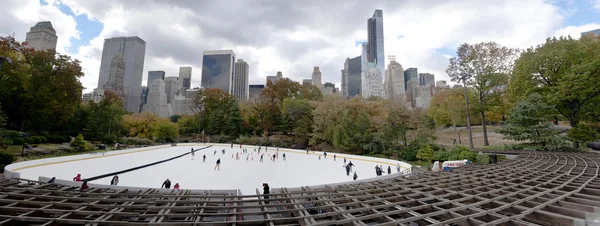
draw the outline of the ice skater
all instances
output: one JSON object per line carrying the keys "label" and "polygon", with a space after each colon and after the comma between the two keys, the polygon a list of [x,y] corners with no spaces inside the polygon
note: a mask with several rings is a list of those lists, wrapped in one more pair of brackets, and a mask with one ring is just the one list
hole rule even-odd
{"label": "ice skater", "polygon": [[119,182],[119,178],[116,174],[112,179],[111,181],[111,185],[115,185],[116,186]]}
{"label": "ice skater", "polygon": [[203,162],[205,162],[206,158],[206,154],[204,154],[203,157]]}
{"label": "ice skater", "polygon": [[239,153],[236,153],[236,160],[239,160]]}
{"label": "ice skater", "polygon": [[358,177],[356,171],[355,171],[353,176],[353,180],[357,180]]}
{"label": "ice skater", "polygon": [[307,148],[306,150],[306,154],[308,155],[309,154],[309,150]]}
{"label": "ice skater", "polygon": [[283,160],[286,161],[286,155],[287,154],[283,153]]}
{"label": "ice skater", "polygon": [[321,155],[319,155],[318,160],[321,160]]}
{"label": "ice skater", "polygon": [[327,153],[325,152],[323,153],[324,159],[326,159]]}
{"label": "ice skater", "polygon": [[163,188],[170,189],[171,185],[171,183],[169,179],[167,178],[163,183],[161,186],[161,188]]}
{"label": "ice skater", "polygon": [[78,182],[82,181],[81,180],[81,174],[77,174],[77,176],[73,178],[73,181]]}
{"label": "ice skater", "polygon": [[397,172],[400,172],[401,170],[400,164],[398,162],[396,166]]}
{"label": "ice skater", "polygon": [[216,149],[214,152],[214,155],[216,155],[217,151]]}
{"label": "ice skater", "polygon": [[353,169],[354,165],[350,160],[348,164],[350,167],[351,173],[352,171],[352,167]]}
{"label": "ice skater", "polygon": [[194,160],[195,154],[195,153],[192,149],[191,154],[192,160]]}
{"label": "ice skater", "polygon": [[231,143],[231,148],[233,148],[233,143]]}
{"label": "ice skater", "polygon": [[247,155],[246,161],[250,160],[249,159],[249,155]]}
{"label": "ice skater", "polygon": [[272,158],[273,157],[272,161],[273,159],[273,162],[275,162],[276,156],[276,154],[273,154]]}
{"label": "ice skater", "polygon": [[333,159],[333,161],[336,161],[336,154],[334,154]]}
{"label": "ice skater", "polygon": [[388,174],[391,174],[391,168],[389,165],[387,170]]}
{"label": "ice skater", "polygon": [[225,154],[225,149],[223,149],[222,152],[222,154]]}
{"label": "ice skater", "polygon": [[352,168],[348,165],[347,164],[345,168],[346,168],[347,177],[348,175],[349,177],[350,172],[350,168]]}
{"label": "ice skater", "polygon": [[346,161],[347,161],[345,157],[344,158],[344,162],[343,166],[345,167],[346,165]]}
{"label": "ice skater", "polygon": [[260,158],[259,162],[263,162],[263,156],[264,154],[260,156]]}
{"label": "ice skater", "polygon": [[220,165],[221,161],[220,158],[216,161],[216,165],[214,169],[215,170],[220,170]]}

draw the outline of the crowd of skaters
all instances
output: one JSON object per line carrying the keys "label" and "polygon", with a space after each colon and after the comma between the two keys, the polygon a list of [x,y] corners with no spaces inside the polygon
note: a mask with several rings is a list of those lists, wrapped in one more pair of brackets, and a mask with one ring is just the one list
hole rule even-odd
{"label": "crowd of skaters", "polygon": [[[343,165],[345,169],[348,177],[352,171],[352,170],[355,165],[350,160],[347,165],[347,160],[344,156]],[[265,146],[265,151],[262,155],[260,153],[263,146],[259,146],[258,149],[254,148],[254,152],[257,152],[260,157],[259,162],[263,162],[265,152],[268,152],[268,147]],[[375,165],[376,176],[380,176],[384,173],[384,169],[382,165]],[[160,187],[163,188],[170,189],[171,185],[171,181],[167,178]],[[271,161],[276,161],[276,159],[279,159],[279,149],[277,146],[276,152],[271,156],[269,156]],[[266,194],[263,198],[268,199],[268,194],[269,188],[267,183],[263,183],[263,193]],[[111,181],[111,185],[115,185],[115,186],[119,183],[119,179],[118,175],[114,175]],[[242,149],[242,154],[247,154],[246,161],[248,161],[250,157],[246,148],[242,148],[242,144],[240,144],[240,149]],[[220,170],[221,158],[217,158],[214,170]],[[81,174],[77,174],[73,179],[73,181],[78,182],[82,182]],[[88,189],[87,181],[83,181],[81,189],[82,190]],[[193,161],[197,150],[191,148],[191,155]],[[179,183],[175,183],[173,190],[179,191],[180,187]],[[398,173],[402,171],[399,163],[397,163],[396,168]],[[240,154],[238,151],[235,155],[235,160],[240,160]],[[353,173],[353,180],[357,180],[358,176],[355,170]],[[327,158],[327,152],[322,152],[323,159]],[[54,177],[47,182],[49,183],[54,183],[56,177]],[[391,166],[388,166],[387,171],[388,174],[391,174]],[[206,162],[206,154],[202,155],[203,162]],[[286,155],[284,152],[282,155],[284,161],[286,161]],[[334,154],[333,161],[336,161],[338,155]],[[221,149],[222,154],[226,153],[226,149]],[[321,160],[321,155],[320,153],[317,160]],[[306,154],[309,154],[309,150],[306,148]],[[213,154],[216,155],[217,151],[216,149]],[[232,143],[231,148],[235,145]],[[232,154],[232,158],[234,158],[234,154]],[[252,156],[253,161],[254,156]],[[267,203],[269,201],[264,201]]]}

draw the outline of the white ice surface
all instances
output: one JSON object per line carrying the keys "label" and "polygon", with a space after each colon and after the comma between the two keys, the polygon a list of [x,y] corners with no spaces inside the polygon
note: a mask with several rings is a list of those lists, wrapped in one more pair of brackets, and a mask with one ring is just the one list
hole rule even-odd
{"label": "white ice surface", "polygon": [[[221,146],[215,146],[196,152],[194,159],[189,155],[170,161],[119,175],[120,181],[119,185],[124,186],[159,188],[164,180],[169,178],[173,185],[178,182],[182,189],[240,189],[243,194],[248,195],[256,194],[256,189],[261,188],[262,183],[269,183],[270,187],[295,187],[343,182],[352,180],[353,171],[357,172],[359,179],[371,178],[376,176],[374,168],[376,164],[383,165],[387,174],[387,164],[355,160],[362,157],[345,155],[352,159],[355,166],[348,177],[343,164],[343,155],[338,154],[337,160],[333,161],[333,153],[328,153],[327,159],[318,160],[320,152],[310,152],[307,156],[306,152],[287,149],[279,149],[279,159],[272,161],[268,158],[275,153],[276,148],[268,148],[268,152],[264,152],[264,146],[261,152],[265,154],[263,163],[259,162],[259,155],[254,151],[254,147],[247,147],[249,155],[242,155],[239,146],[233,148]],[[114,156],[109,156],[93,159],[41,166],[20,170],[22,178],[37,180],[38,176],[55,177],[59,179],[70,180],[78,173],[82,173],[82,178],[87,178],[134,167],[166,159],[190,151],[191,146],[177,146],[157,150]],[[94,180],[90,183],[103,184],[110,184],[111,177]],[[221,170],[214,170],[217,158],[221,159]],[[389,160],[382,160],[389,162],[392,169],[392,173],[396,173],[395,164]],[[240,153],[240,160],[233,159],[231,154]],[[203,154],[207,154],[206,162],[201,161]],[[283,160],[282,153],[286,153],[287,161]],[[221,154],[221,149],[226,149],[226,154]],[[213,154],[216,149],[218,154]]]}

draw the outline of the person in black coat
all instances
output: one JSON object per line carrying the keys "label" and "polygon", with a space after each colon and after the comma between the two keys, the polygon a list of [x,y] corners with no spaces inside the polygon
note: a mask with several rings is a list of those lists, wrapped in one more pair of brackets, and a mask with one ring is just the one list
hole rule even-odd
{"label": "person in black coat", "polygon": [[46,183],[50,183],[50,184],[54,183],[55,179],[55,177],[53,177]]}
{"label": "person in black coat", "polygon": [[170,189],[171,183],[169,179],[166,179],[163,183],[161,187],[161,188],[165,188]]}
{"label": "person in black coat", "polygon": [[269,203],[268,199],[269,199],[270,189],[269,185],[267,183],[263,183],[263,193],[266,205],[267,204]]}
{"label": "person in black coat", "polygon": [[388,174],[391,174],[391,168],[389,165],[387,170]]}

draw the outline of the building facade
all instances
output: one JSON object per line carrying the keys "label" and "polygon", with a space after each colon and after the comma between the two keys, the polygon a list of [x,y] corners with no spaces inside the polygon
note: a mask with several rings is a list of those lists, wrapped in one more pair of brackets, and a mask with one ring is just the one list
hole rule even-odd
{"label": "building facade", "polygon": [[383,26],[383,15],[382,10],[378,9],[374,11],[374,12],[372,17],[368,19],[368,39],[367,58],[368,62],[375,62],[378,66],[381,72],[385,71],[384,37]]}
{"label": "building facade", "polygon": [[195,103],[194,104],[194,99],[200,89],[186,89],[185,92],[181,92],[176,95],[172,100],[171,107],[171,113],[174,115],[193,115],[200,111],[197,109]]}
{"label": "building facade", "polygon": [[328,95],[336,93],[336,89],[335,84],[328,82],[324,84],[322,89],[323,95]]}
{"label": "building facade", "polygon": [[312,80],[310,79],[303,79],[302,84],[304,86],[308,85],[312,85]]}
{"label": "building facade", "polygon": [[600,29],[595,29],[597,30],[586,31],[588,32],[583,32],[582,31],[581,36],[589,35],[600,36]]}
{"label": "building facade", "polygon": [[171,106],[167,102],[167,95],[165,91],[165,82],[161,80],[157,79],[153,80],[150,91],[148,94],[147,103],[143,106],[142,111],[145,112],[151,112],[163,118],[171,116]]}
{"label": "building facade", "polygon": [[367,69],[363,70],[361,78],[362,82],[362,87],[361,94],[364,98],[368,98],[374,96],[379,97],[383,97],[382,82],[383,78],[380,70],[379,69],[378,65],[373,62],[367,62]]}
{"label": "building facade", "polygon": [[435,77],[433,74],[427,73],[419,73],[419,85],[421,86],[434,87],[435,85]]}
{"label": "building facade", "polygon": [[428,86],[422,86],[414,88],[415,102],[415,106],[413,107],[425,109],[429,108],[431,99],[432,99],[434,87]]}
{"label": "building facade", "polygon": [[241,59],[238,59],[236,63],[235,62],[234,87],[234,91],[233,93],[237,101],[244,101],[248,100],[249,92],[248,88],[249,82],[249,64]]}
{"label": "building facade", "polygon": [[266,79],[266,83],[264,84],[268,84],[269,81],[272,81],[270,82],[274,84],[276,83],[283,78],[282,73],[281,71],[278,71],[275,76],[267,76]]}
{"label": "building facade", "polygon": [[236,60],[236,54],[231,50],[214,50],[210,51],[203,51],[203,60],[202,73],[201,86],[204,88],[217,88],[222,90],[230,94],[233,94],[234,73],[235,69],[234,65]]}
{"label": "building facade", "polygon": [[56,50],[57,42],[58,36],[57,38],[56,32],[53,27],[50,21],[41,21],[43,22],[38,22],[35,26],[31,27],[29,32],[27,32],[25,41],[27,48],[32,48],[37,51],[44,50]]}
{"label": "building facade", "polygon": [[402,65],[395,61],[391,61],[388,65],[388,70],[387,68],[385,72],[385,76],[384,89],[386,98],[392,98],[396,97],[405,96],[404,79],[404,70],[402,67]]}
{"label": "building facade", "polygon": [[121,100],[124,105],[126,98],[123,87],[124,78],[125,62],[124,57],[122,52],[114,55],[111,64],[108,81],[104,85],[102,89],[114,92]]}
{"label": "building facade", "polygon": [[346,87],[345,96],[350,97],[358,95],[361,95],[362,83],[362,56],[358,56],[354,58],[347,58],[344,65],[344,69],[347,75],[346,82]]}
{"label": "building facade", "polygon": [[249,99],[253,99],[258,98],[260,97],[265,86],[266,85],[261,85],[255,84],[253,85],[249,85]]}
{"label": "building facade", "polygon": [[192,71],[192,67],[180,67],[179,70],[179,81],[181,85],[181,90],[182,94],[186,90],[191,88],[191,81]]}
{"label": "building facade", "polygon": [[122,52],[125,64],[123,84],[125,99],[124,104],[128,112],[138,113],[141,105],[141,100],[144,59],[145,59],[145,41],[136,36],[134,37],[117,37],[106,39],[104,43],[100,68],[98,84],[98,87],[103,87],[108,81],[110,73],[111,62],[115,54]]}
{"label": "building facade", "polygon": [[101,101],[104,97],[104,90],[100,88],[95,88],[92,92],[83,94],[82,99],[83,102],[93,101],[93,102],[97,103]]}
{"label": "building facade", "polygon": [[146,84],[149,90],[151,87],[154,79],[159,79],[164,81],[165,77],[165,72],[161,70],[157,70],[159,71],[148,71],[148,75]]}
{"label": "building facade", "polygon": [[[418,69],[416,68],[409,68],[404,71],[405,83],[405,90],[407,90],[407,91],[419,85],[418,74]],[[410,85],[409,82],[409,81],[411,81]]]}
{"label": "building facade", "polygon": [[[347,73],[345,69],[342,69],[341,72],[341,95],[345,97],[347,96],[347,77],[348,77]],[[345,62],[344,68],[346,67],[346,63]],[[348,59],[348,57],[346,60],[347,63]]]}
{"label": "building facade", "polygon": [[165,92],[167,95],[167,103],[169,103],[170,104],[173,97],[179,93],[181,89],[181,85],[179,79],[179,77],[171,76],[169,77],[165,77],[164,81],[165,83]]}
{"label": "building facade", "polygon": [[311,78],[312,84],[320,89],[323,87],[321,74],[320,70],[318,66],[315,66],[313,69],[313,74],[312,72]]}

